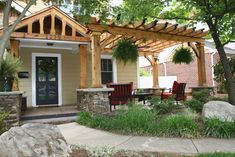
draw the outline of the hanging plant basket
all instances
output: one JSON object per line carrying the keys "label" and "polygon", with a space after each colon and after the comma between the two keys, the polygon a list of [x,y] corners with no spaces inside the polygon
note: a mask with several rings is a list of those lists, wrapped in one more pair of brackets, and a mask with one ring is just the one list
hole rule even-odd
{"label": "hanging plant basket", "polygon": [[125,65],[128,62],[136,62],[138,58],[139,54],[138,56],[138,47],[131,41],[127,39],[122,39],[118,41],[117,46],[113,51],[112,54],[113,58],[114,58],[120,61],[123,61]]}
{"label": "hanging plant basket", "polygon": [[189,48],[185,47],[181,47],[175,50],[175,54],[173,55],[172,62],[176,63],[174,64],[179,64],[184,63],[189,64],[194,60],[193,55],[193,54]]}

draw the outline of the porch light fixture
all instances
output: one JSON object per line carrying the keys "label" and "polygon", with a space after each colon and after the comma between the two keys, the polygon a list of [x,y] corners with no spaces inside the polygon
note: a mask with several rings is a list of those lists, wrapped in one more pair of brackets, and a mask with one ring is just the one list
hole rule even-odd
{"label": "porch light fixture", "polygon": [[48,45],[46,46],[53,46],[55,44],[50,42],[49,42],[45,43]]}

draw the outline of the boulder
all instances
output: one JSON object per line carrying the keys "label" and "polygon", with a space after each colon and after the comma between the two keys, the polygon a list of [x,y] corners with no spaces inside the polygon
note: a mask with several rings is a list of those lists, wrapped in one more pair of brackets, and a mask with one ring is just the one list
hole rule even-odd
{"label": "boulder", "polygon": [[235,106],[234,106],[227,102],[219,101],[210,101],[203,105],[202,115],[203,119],[215,117],[219,118],[222,121],[234,121],[235,119]]}
{"label": "boulder", "polygon": [[20,127],[13,127],[8,131],[4,133],[0,136],[0,156],[7,157],[23,157],[27,156],[32,157],[55,157],[59,156],[62,157],[66,157],[70,155],[71,151],[70,147],[66,142],[66,141],[57,126],[46,124],[26,124]]}

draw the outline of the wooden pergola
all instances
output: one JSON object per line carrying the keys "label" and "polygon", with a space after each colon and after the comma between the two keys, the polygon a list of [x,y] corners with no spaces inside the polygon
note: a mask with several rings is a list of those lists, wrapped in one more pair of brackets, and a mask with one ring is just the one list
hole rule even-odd
{"label": "wooden pergola", "polygon": [[117,44],[118,40],[125,38],[132,40],[138,47],[140,56],[144,56],[148,59],[151,64],[153,68],[153,87],[159,87],[158,76],[158,59],[155,57],[164,49],[176,45],[185,43],[190,46],[196,55],[197,59],[198,67],[198,86],[206,86],[206,74],[205,65],[204,44],[205,40],[204,37],[209,33],[203,29],[196,29],[196,27],[190,28],[176,24],[172,24],[168,22],[159,22],[156,20],[150,23],[146,23],[145,19],[141,21],[134,24],[117,24],[113,21],[109,21],[107,25],[101,24],[100,21],[95,18],[93,18],[91,22],[86,25],[89,34],[91,38],[92,67],[92,83],[93,87],[101,87],[100,64],[100,59],[101,53],[110,53]]}

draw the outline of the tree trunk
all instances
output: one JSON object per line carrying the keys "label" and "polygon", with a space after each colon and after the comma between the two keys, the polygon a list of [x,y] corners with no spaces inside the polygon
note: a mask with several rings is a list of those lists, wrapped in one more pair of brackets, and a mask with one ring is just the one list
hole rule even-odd
{"label": "tree trunk", "polygon": [[209,27],[211,32],[212,32],[212,37],[215,43],[217,51],[218,51],[222,65],[224,70],[226,82],[227,83],[227,87],[229,102],[230,103],[234,105],[235,105],[235,84],[233,78],[233,77],[229,63],[229,62],[226,55],[224,48],[220,40],[215,26],[212,22],[212,21],[207,22],[207,23]]}
{"label": "tree trunk", "polygon": [[3,55],[5,51],[7,40],[5,38],[7,37],[3,36],[2,36],[0,40],[0,62],[2,60],[3,56]]}

